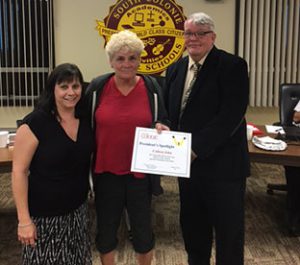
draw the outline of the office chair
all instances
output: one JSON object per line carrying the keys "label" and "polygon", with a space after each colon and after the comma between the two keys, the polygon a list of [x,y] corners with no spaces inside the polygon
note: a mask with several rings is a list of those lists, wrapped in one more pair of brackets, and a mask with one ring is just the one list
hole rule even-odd
{"label": "office chair", "polygon": [[[281,84],[279,88],[279,115],[280,121],[279,123],[275,123],[276,125],[287,126],[292,126],[292,121],[294,110],[294,108],[300,99],[300,84],[292,84],[284,83],[286,84]],[[286,191],[288,189],[287,188],[286,184],[268,184],[267,187],[267,193],[272,195],[274,192],[274,190],[282,191]]]}

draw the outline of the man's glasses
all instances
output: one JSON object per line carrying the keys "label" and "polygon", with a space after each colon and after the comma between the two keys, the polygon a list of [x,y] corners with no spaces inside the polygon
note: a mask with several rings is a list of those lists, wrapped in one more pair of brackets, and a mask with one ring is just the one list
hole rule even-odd
{"label": "man's glasses", "polygon": [[207,35],[208,34],[214,32],[212,31],[205,31],[201,32],[184,32],[184,36],[188,38],[191,38],[193,36],[199,38],[201,38]]}

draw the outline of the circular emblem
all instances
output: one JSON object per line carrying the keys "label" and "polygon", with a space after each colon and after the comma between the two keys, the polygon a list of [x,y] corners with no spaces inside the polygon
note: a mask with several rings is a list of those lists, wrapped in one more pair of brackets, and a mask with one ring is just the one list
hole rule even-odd
{"label": "circular emblem", "polygon": [[104,37],[106,44],[112,34],[125,29],[135,32],[138,36],[144,42],[145,48],[141,55],[141,63],[138,72],[145,74],[160,74],[171,64],[176,61],[181,57],[184,50],[183,28],[185,17],[181,6],[177,5],[174,0],[119,0],[115,5],[111,6],[108,16],[104,18],[104,22],[97,20],[97,29],[100,36]]}

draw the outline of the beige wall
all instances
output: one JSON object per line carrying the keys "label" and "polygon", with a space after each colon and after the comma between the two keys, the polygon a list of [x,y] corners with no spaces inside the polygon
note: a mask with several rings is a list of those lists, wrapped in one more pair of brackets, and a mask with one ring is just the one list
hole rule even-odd
{"label": "beige wall", "polygon": [[[247,111],[246,116],[247,122],[250,122],[259,125],[267,124],[271,124],[276,121],[279,121],[278,108],[257,108],[249,107]],[[4,128],[15,127],[16,125],[16,120],[22,118],[33,109],[29,107],[14,107],[8,108],[4,107],[0,107],[0,128]]]}
{"label": "beige wall", "polygon": [[[103,47],[104,43],[103,38],[99,36],[95,28],[96,24],[96,19],[103,21],[109,11],[109,7],[116,3],[118,0],[54,0],[54,22],[55,44],[55,56],[56,64],[67,62],[72,62],[78,65],[82,71],[86,81],[90,81],[93,77],[106,72],[111,71],[110,67],[107,62]],[[215,21],[217,37],[216,43],[218,47],[222,48],[230,52],[234,52],[235,5],[235,0],[223,0],[216,2],[209,2],[205,0],[176,0],[176,3],[183,7],[183,11],[186,16],[194,12],[201,11],[209,14]]]}
{"label": "beige wall", "polygon": [[274,123],[275,122],[279,122],[279,109],[276,107],[248,107],[246,114],[246,118],[247,122],[252,123],[258,125],[266,125],[266,124],[270,125]]}
{"label": "beige wall", "polygon": [[0,128],[15,128],[16,126],[16,120],[21,119],[27,114],[32,111],[32,107],[0,107]]}
{"label": "beige wall", "polygon": [[[67,62],[72,62],[77,64],[81,69],[84,75],[86,81],[90,81],[91,79],[99,74],[110,71],[103,48],[103,38],[99,36],[95,28],[96,24],[96,19],[103,20],[107,15],[110,6],[117,2],[117,0],[54,0],[54,23],[56,64]],[[212,16],[215,21],[216,27],[217,39],[216,43],[218,47],[222,48],[230,52],[234,52],[234,42],[235,0],[222,0],[218,2],[210,2],[203,0],[177,0],[176,2],[183,7],[183,11],[186,16],[194,12],[201,11],[205,12]],[[278,120],[278,109],[274,108],[249,108],[247,112],[247,121],[259,124],[269,124]],[[20,119],[29,112],[32,108],[0,108],[0,127],[14,127],[16,119]]]}

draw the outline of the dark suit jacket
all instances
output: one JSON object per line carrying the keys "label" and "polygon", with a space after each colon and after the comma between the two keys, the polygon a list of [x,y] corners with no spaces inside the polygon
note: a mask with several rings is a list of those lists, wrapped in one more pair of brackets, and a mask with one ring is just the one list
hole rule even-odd
{"label": "dark suit jacket", "polygon": [[244,117],[248,105],[249,89],[249,84],[247,64],[243,59],[213,47],[206,59],[196,80],[188,101],[184,112],[179,122],[179,115],[182,95],[188,64],[188,57],[183,58],[168,68],[166,74],[165,95],[166,105],[171,123],[171,129],[192,133],[192,150],[197,154],[197,158],[192,164],[192,172],[196,172],[201,175],[207,175],[211,178],[217,178],[234,179],[249,176],[249,163],[248,150],[246,136],[246,123]]}

